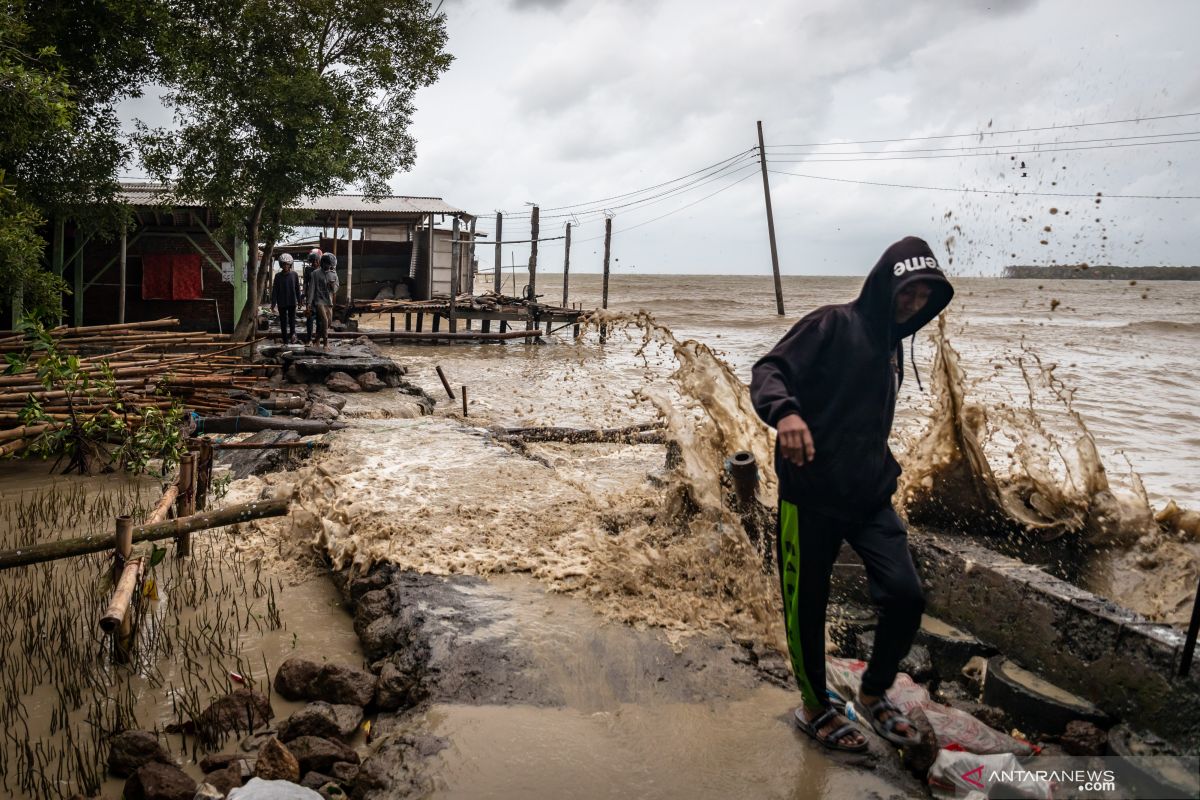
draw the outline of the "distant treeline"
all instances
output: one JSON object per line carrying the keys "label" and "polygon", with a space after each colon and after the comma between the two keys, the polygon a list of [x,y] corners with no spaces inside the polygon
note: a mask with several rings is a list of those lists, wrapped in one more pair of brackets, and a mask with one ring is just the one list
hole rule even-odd
{"label": "distant treeline", "polygon": [[1083,279],[1106,280],[1116,279],[1151,280],[1200,280],[1200,266],[1150,266],[1134,267],[1078,264],[1071,265],[1029,266],[1015,265],[1004,267],[1004,277],[1026,279]]}

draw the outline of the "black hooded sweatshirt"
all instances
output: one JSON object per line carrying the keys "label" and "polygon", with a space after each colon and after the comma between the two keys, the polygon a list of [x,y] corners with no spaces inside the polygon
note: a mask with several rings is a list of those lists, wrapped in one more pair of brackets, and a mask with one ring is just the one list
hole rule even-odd
{"label": "black hooded sweatshirt", "polygon": [[[903,339],[912,335],[940,313],[950,302],[954,291],[927,244],[917,237],[907,237],[890,246],[871,270],[856,301],[821,307],[804,316],[752,369],[751,397],[758,415],[773,428],[789,414],[799,414],[809,427],[814,441],[815,459],[801,468],[783,458],[777,441],[775,455],[780,499],[846,519],[865,519],[889,502],[901,470],[888,445],[898,390],[903,374]],[[895,296],[903,287],[916,280],[927,281],[932,289],[927,304],[903,325],[895,323]]]}

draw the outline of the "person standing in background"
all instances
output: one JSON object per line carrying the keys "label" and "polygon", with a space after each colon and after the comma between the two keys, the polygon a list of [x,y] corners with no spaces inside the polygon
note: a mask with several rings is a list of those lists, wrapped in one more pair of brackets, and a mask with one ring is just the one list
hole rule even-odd
{"label": "person standing in background", "polygon": [[321,342],[321,347],[328,347],[328,336],[332,321],[333,304],[339,285],[336,270],[336,257],[332,254],[323,254],[320,259],[320,267],[312,272],[308,301],[310,310],[316,312],[318,338]]}
{"label": "person standing in background", "polygon": [[[310,287],[313,271],[319,269],[319,263],[323,252],[318,248],[313,248],[306,257],[303,273],[303,297],[308,298],[310,294]],[[306,342],[312,343],[313,339],[315,317],[316,313],[310,304],[306,310]]]}
{"label": "person standing in background", "polygon": [[281,334],[283,343],[294,343],[296,339],[296,317],[297,305],[301,302],[302,294],[298,278],[293,268],[293,257],[285,252],[278,259],[281,270],[274,277],[271,294],[271,310],[278,310]]}

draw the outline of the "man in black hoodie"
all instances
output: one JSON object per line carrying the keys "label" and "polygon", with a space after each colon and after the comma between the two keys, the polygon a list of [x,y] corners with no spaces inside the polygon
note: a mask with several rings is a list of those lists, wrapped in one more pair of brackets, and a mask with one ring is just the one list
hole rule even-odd
{"label": "man in black hoodie", "polygon": [[855,705],[878,733],[899,746],[913,741],[915,729],[885,697],[919,626],[925,602],[908,548],[906,530],[890,503],[901,471],[887,444],[903,372],[903,342],[940,313],[949,304],[954,291],[926,242],[909,236],[888,248],[869,274],[856,301],[821,307],[804,316],[753,369],[751,393],[756,412],[777,431],[775,466],[779,480],[780,509],[777,551],[790,656],[804,704],[796,710],[797,725],[828,748],[857,751],[867,748],[863,734],[830,706],[825,683],[825,620],[832,567],[843,540],[849,542],[865,564],[871,596],[880,613],[873,651]]}

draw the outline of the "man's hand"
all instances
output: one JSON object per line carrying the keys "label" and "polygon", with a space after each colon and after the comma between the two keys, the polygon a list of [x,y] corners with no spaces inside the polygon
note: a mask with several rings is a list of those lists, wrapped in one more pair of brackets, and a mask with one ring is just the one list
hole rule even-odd
{"label": "man's hand", "polygon": [[812,436],[809,428],[802,418],[797,414],[791,414],[780,420],[777,426],[778,439],[783,456],[797,466],[803,466],[813,460],[815,456],[815,450]]}

